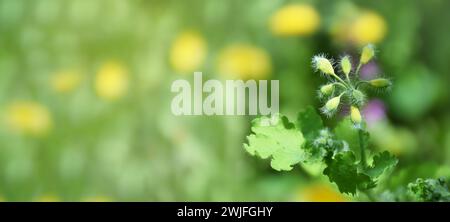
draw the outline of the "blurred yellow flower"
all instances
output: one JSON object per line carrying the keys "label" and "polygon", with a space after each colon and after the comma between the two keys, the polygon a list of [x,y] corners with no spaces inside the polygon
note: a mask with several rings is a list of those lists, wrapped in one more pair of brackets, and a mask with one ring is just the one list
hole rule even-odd
{"label": "blurred yellow flower", "polygon": [[364,45],[370,43],[377,43],[381,41],[385,37],[387,30],[386,22],[380,15],[375,12],[371,11],[365,11],[358,16],[356,20],[352,23],[350,28],[349,33],[350,40],[359,45]]}
{"label": "blurred yellow flower", "polygon": [[298,201],[313,202],[345,202],[350,200],[347,197],[340,193],[335,189],[333,189],[330,185],[319,183],[316,183],[303,187],[299,190],[297,198]]}
{"label": "blurred yellow flower", "polygon": [[383,17],[377,13],[373,11],[362,11],[356,7],[346,8],[344,15],[340,15],[333,19],[333,23],[330,31],[333,36],[338,42],[345,43],[352,43],[360,47],[366,45],[370,43],[378,43],[382,41],[385,37],[387,32],[387,25]]}
{"label": "blurred yellow flower", "polygon": [[218,70],[220,74],[227,78],[242,79],[246,80],[249,79],[263,79],[267,77],[271,73],[272,67],[271,60],[269,55],[264,49],[256,47],[251,45],[240,44],[236,44],[228,47],[223,50],[220,54],[218,60]]}
{"label": "blurred yellow flower", "polygon": [[37,197],[34,202],[60,202],[60,200],[58,196],[54,195],[42,195],[44,196]]}
{"label": "blurred yellow flower", "polygon": [[292,4],[283,7],[274,13],[270,20],[270,26],[271,30],[274,35],[283,36],[304,36],[313,34],[318,28],[320,23],[320,17],[318,13],[314,7],[310,5],[306,4]]}
{"label": "blurred yellow flower", "polygon": [[176,38],[172,44],[170,52],[170,63],[173,69],[178,73],[187,75],[192,73],[195,71],[202,71],[198,70],[203,64],[205,60],[207,52],[207,46],[206,42],[202,36],[198,33],[193,31],[187,31],[182,33]]}
{"label": "blurred yellow flower", "polygon": [[82,202],[112,202],[112,199],[108,197],[104,196],[91,196],[93,197],[88,197],[83,199]]}
{"label": "blurred yellow flower", "polygon": [[73,70],[66,70],[68,71],[63,71],[59,72],[52,76],[51,83],[53,90],[59,93],[65,93],[73,91],[75,89],[80,85],[82,78],[81,74],[77,71]]}
{"label": "blurred yellow flower", "polygon": [[126,69],[120,63],[116,62],[107,62],[101,67],[96,76],[95,81],[95,89],[98,96],[103,99],[109,101],[113,101],[118,99],[125,95],[128,89],[128,73]]}
{"label": "blurred yellow flower", "polygon": [[48,109],[44,106],[38,103],[29,101],[19,101],[11,104],[7,107],[6,118],[7,123],[13,130],[27,134],[37,136],[41,136],[47,134],[50,130],[52,125],[52,121],[50,113]]}

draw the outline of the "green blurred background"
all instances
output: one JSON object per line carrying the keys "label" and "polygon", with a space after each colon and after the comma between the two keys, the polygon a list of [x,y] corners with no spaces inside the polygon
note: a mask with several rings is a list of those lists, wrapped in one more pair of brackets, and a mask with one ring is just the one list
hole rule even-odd
{"label": "green blurred background", "polygon": [[313,169],[302,168],[286,173],[273,172],[266,162],[252,159],[242,148],[252,116],[174,116],[170,110],[171,98],[170,85],[176,79],[192,79],[193,71],[203,71],[204,78],[280,79],[280,111],[291,117],[308,105],[319,105],[315,90],[321,83],[320,77],[312,72],[310,62],[313,55],[323,52],[335,57],[347,53],[356,56],[361,45],[374,42],[379,50],[378,59],[362,69],[363,78],[386,76],[394,80],[394,86],[389,93],[372,92],[378,99],[369,101],[364,113],[368,121],[373,147],[391,151],[401,159],[399,165],[382,189],[387,189],[386,200],[403,186],[419,177],[450,177],[450,109],[448,84],[450,79],[450,30],[446,22],[450,20],[450,2],[445,0],[352,1],[218,0],[166,1],[120,0],[0,0],[0,201],[265,201],[312,201],[355,200],[351,197],[342,195]]}

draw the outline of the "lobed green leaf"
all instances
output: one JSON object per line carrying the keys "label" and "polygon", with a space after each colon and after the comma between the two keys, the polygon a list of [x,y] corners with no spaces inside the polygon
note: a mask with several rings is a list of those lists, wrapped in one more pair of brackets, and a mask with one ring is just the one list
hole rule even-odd
{"label": "lobed green leaf", "polygon": [[304,160],[305,158],[305,153],[301,147],[305,141],[303,135],[285,116],[279,115],[275,115],[271,117],[263,117],[257,118],[252,121],[252,132],[254,133],[247,137],[248,143],[244,145],[245,150],[252,155],[265,159],[270,158],[271,160],[271,167],[278,171],[287,171],[292,170],[292,166]]}
{"label": "lobed green leaf", "polygon": [[372,165],[368,167],[365,171],[366,174],[373,178],[377,178],[381,175],[388,169],[393,167],[398,163],[398,159],[387,151],[378,154],[373,157],[373,161]]}
{"label": "lobed green leaf", "polygon": [[323,173],[329,177],[330,182],[336,183],[338,187],[340,192],[350,194],[356,194],[357,188],[364,189],[372,188],[374,186],[373,182],[369,176],[365,174],[358,172],[358,165],[354,153],[350,151],[345,152],[341,152],[337,154],[333,157],[329,157],[327,161],[327,166]]}

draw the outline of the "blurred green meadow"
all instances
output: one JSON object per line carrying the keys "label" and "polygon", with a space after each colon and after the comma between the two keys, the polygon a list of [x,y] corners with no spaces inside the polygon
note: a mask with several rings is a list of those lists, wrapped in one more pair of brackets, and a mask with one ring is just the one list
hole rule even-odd
{"label": "blurred green meadow", "polygon": [[280,79],[280,111],[290,117],[309,105],[319,105],[315,90],[321,83],[320,77],[311,69],[311,56],[325,51],[336,57],[345,53],[357,55],[362,45],[373,42],[380,51],[376,59],[362,69],[363,79],[384,76],[393,79],[394,87],[387,93],[372,92],[378,99],[370,99],[363,113],[367,119],[373,145],[392,152],[400,159],[399,165],[389,178],[386,189],[394,191],[419,177],[450,177],[450,67],[450,30],[445,22],[450,20],[450,2],[445,0],[352,1],[302,0],[243,1],[235,0],[150,1],[142,0],[0,0],[0,201],[355,201],[352,197],[343,195],[314,169],[304,168],[281,174],[272,171],[266,162],[252,159],[242,148],[253,116],[174,116],[169,107],[174,94],[169,89],[175,79],[192,80],[194,71],[202,71],[205,79]]}

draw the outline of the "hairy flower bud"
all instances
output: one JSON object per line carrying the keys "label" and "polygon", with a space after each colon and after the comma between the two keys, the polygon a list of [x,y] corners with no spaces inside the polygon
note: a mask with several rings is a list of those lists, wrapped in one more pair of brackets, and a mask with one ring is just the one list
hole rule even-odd
{"label": "hairy flower bud", "polygon": [[323,85],[320,89],[321,94],[326,96],[331,95],[332,91],[333,93],[334,88],[334,84],[330,83],[332,84]]}
{"label": "hairy flower bud", "polygon": [[340,64],[341,66],[342,71],[343,71],[347,78],[348,78],[348,76],[352,68],[352,64],[351,64],[349,56],[344,56],[341,60]]}
{"label": "hairy flower bud", "polygon": [[355,90],[357,89],[353,90],[352,91],[351,95],[353,103],[359,105],[363,105],[365,101],[365,95],[359,90]]}
{"label": "hairy flower bud", "polygon": [[391,86],[392,84],[390,80],[383,78],[376,78],[378,79],[374,79],[367,82],[373,87],[378,88],[386,88]]}
{"label": "hairy flower bud", "polygon": [[323,73],[329,75],[335,75],[334,69],[333,66],[330,61],[323,56],[319,56],[314,56],[313,60],[313,64],[316,70],[320,70]]}
{"label": "hairy flower bud", "polygon": [[360,61],[361,64],[365,64],[367,63],[374,57],[375,53],[375,48],[372,44],[368,44],[363,48],[361,56]]}
{"label": "hairy flower bud", "polygon": [[327,115],[332,115],[337,109],[340,103],[340,99],[342,94],[341,95],[334,97],[327,101],[322,109],[323,113]]}
{"label": "hairy flower bud", "polygon": [[351,106],[351,110],[350,115],[351,121],[356,125],[360,125],[362,120],[362,119],[359,109],[355,106]]}

